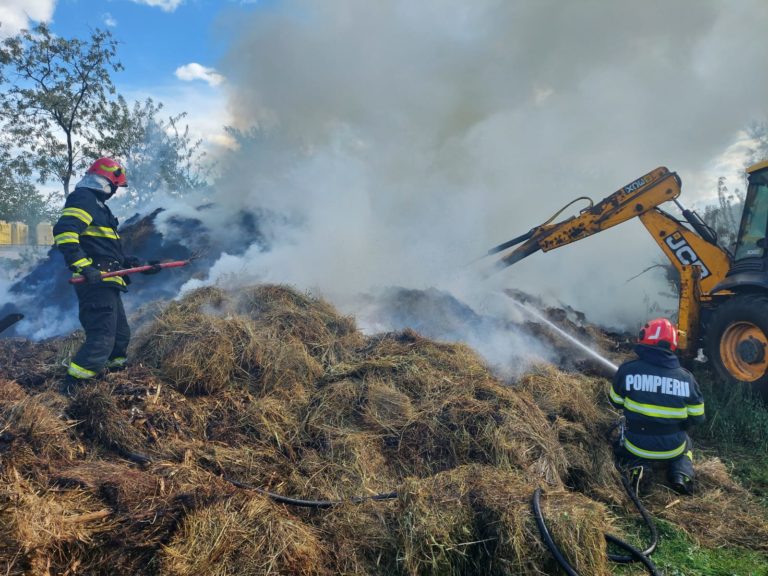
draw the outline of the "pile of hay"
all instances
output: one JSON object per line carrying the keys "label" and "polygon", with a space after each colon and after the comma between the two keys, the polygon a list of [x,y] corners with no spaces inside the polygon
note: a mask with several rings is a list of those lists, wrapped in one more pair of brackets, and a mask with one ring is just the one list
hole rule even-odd
{"label": "pile of hay", "polygon": [[[8,574],[155,574],[159,575],[352,574],[554,574],[556,565],[539,539],[529,506],[534,488],[544,487],[544,512],[554,536],[580,573],[610,574],[602,536],[627,504],[614,470],[607,438],[614,420],[606,400],[607,381],[540,367],[510,386],[498,381],[467,346],[434,342],[410,331],[366,337],[327,303],[283,286],[259,286],[235,293],[206,287],[164,307],[134,339],[131,368],[83,387],[71,400],[55,392],[61,369],[53,360],[72,348],[72,339],[25,345],[28,366],[38,365],[35,377],[22,382],[13,377],[19,368],[0,366],[0,526],[0,570]],[[733,519],[749,525],[757,546],[721,513],[718,543],[763,547],[768,523],[740,492],[744,505]],[[328,509],[289,507],[241,486],[250,485],[297,498],[335,501],[397,490],[396,500],[344,504]],[[712,514],[733,503],[728,495],[733,483],[723,469],[705,468],[705,495]],[[691,533],[709,538],[708,526],[689,525]],[[662,509],[669,502],[655,494],[652,503]]]}

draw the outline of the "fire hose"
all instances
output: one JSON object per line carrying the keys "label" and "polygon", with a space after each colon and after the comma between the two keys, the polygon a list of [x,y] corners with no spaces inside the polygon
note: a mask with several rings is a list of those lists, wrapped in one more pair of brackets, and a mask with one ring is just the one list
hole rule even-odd
{"label": "fire hose", "polygon": [[277,502],[299,507],[314,508],[328,508],[347,503],[359,504],[368,501],[379,501],[396,499],[399,494],[395,491],[367,496],[359,496],[351,498],[347,500],[307,500],[288,497],[271,492],[259,487],[254,486],[223,476],[224,480],[239,488],[255,492],[264,495]]}
{"label": "fire hose", "polygon": [[[367,501],[382,501],[396,499],[399,494],[395,491],[375,494],[367,496],[357,496],[344,500],[314,500],[300,499],[286,496],[272,492],[260,487],[238,481],[222,474],[221,478],[236,487],[245,490],[256,492],[267,497],[276,502],[298,507],[324,509],[348,503],[356,504],[360,504]],[[126,450],[118,446],[112,446],[118,453],[129,460],[141,465],[148,465],[153,462],[152,458],[144,454]]]}
{"label": "fire hose", "polygon": [[[123,276],[160,269],[183,267],[190,263],[190,260],[183,260],[179,261],[174,261],[155,264],[151,264],[101,273],[102,279],[118,276]],[[86,281],[84,277],[80,276],[77,276],[69,279],[69,283],[74,284],[84,283]]]}
{"label": "fire hose", "polygon": [[[604,535],[607,542],[627,551],[629,555],[608,554],[608,560],[619,563],[641,562],[652,576],[662,576],[649,557],[656,549],[658,542],[658,531],[650,515],[640,501],[635,491],[626,477],[622,474],[622,483],[627,493],[642,517],[651,534],[651,544],[644,550],[640,550],[627,542],[611,534]],[[537,488],[534,492],[532,502],[534,516],[540,534],[550,552],[558,563],[568,576],[580,576],[573,568],[554,541],[546,525],[540,506],[541,488]]]}

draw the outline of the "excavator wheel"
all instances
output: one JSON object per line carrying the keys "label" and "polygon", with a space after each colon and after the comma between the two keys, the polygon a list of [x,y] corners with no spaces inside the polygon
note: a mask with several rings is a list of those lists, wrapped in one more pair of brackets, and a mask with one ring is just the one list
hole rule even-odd
{"label": "excavator wheel", "polygon": [[718,374],[729,383],[741,382],[750,384],[753,390],[768,398],[768,295],[760,294],[743,294],[734,297],[717,308],[714,313],[707,331],[707,353]]}

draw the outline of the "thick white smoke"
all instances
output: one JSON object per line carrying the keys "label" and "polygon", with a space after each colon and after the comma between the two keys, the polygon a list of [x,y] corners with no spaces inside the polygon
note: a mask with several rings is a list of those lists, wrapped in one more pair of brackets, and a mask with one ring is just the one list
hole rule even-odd
{"label": "thick white smoke", "polygon": [[232,118],[244,135],[238,151],[221,159],[222,174],[205,219],[212,234],[249,245],[251,239],[227,224],[240,208],[272,215],[259,221],[263,237],[243,252],[222,255],[206,279],[192,280],[187,289],[203,283],[286,282],[327,295],[344,309],[359,311],[373,328],[377,321],[349,296],[389,286],[450,291],[479,312],[516,317],[495,295],[503,287],[518,288],[586,311],[591,320],[614,326],[637,324],[654,304],[675,308],[660,277],[651,272],[627,284],[628,279],[664,257],[639,222],[630,222],[584,241],[547,254],[539,253],[484,282],[477,265],[465,266],[488,249],[539,224],[576,195],[600,199],[659,165],[666,165],[684,178],[682,202],[692,205],[717,185],[701,178],[750,121],[766,117],[768,70],[764,65],[768,4],[762,0],[566,2],[555,0],[438,0],[381,2],[288,0],[264,5],[233,22],[231,53],[217,68],[227,77]]}
{"label": "thick white smoke", "polygon": [[[291,217],[274,225],[275,248],[266,254],[255,248],[243,257],[224,259],[215,274],[237,273],[238,278],[286,281],[336,294],[382,285],[456,287],[477,298],[490,287],[513,286],[561,299],[609,326],[639,322],[654,301],[673,307],[660,277],[649,273],[629,283],[625,281],[664,256],[639,223],[631,222],[587,240],[548,254],[537,254],[485,283],[462,265],[496,244],[530,229],[577,195],[588,195],[598,200],[660,164],[681,173],[688,204],[716,185],[697,178],[753,119],[764,117],[768,93],[767,69],[764,65],[768,5],[763,0],[652,2],[477,1],[441,0],[377,2],[296,0],[262,8],[243,21],[223,71],[232,84],[232,112],[239,127],[257,129],[229,165],[230,178],[219,189],[218,203],[271,209]],[[693,190],[687,182],[710,188]]]}

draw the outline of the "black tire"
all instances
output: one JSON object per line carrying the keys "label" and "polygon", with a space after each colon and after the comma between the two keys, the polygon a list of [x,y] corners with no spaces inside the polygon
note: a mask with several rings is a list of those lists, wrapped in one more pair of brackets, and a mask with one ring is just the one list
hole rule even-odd
{"label": "black tire", "polygon": [[[718,375],[729,384],[748,383],[754,391],[768,398],[768,294],[759,294],[742,294],[733,297],[715,310],[708,325],[706,337],[707,347],[706,353]],[[741,347],[746,345],[746,351]]]}

